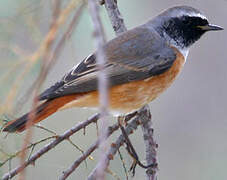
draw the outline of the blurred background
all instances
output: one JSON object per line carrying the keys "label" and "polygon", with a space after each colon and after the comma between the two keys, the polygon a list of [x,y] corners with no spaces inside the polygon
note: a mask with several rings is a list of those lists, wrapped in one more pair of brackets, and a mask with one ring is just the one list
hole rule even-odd
{"label": "blurred background", "polygon": [[[227,61],[226,57],[227,37],[226,31],[208,33],[192,47],[182,73],[171,87],[159,98],[150,104],[155,132],[155,139],[159,145],[158,150],[159,168],[158,179],[167,180],[189,180],[193,179],[208,180],[223,180],[227,178],[226,172],[227,152],[227,117],[226,113],[227,109]],[[11,118],[17,117],[31,109],[31,99],[22,108],[15,103],[26,96],[26,92],[36,78],[40,70],[40,60],[36,61],[21,80],[20,76],[26,69],[27,57],[36,51],[48,30],[51,17],[51,1],[38,0],[0,0],[0,97],[1,113]],[[217,1],[209,0],[118,0],[119,7],[128,29],[144,23],[167,8],[178,5],[189,5],[202,11],[212,23],[219,25],[227,29],[227,0],[221,0]],[[92,38],[93,26],[86,6],[71,38],[67,41],[57,62],[49,73],[45,82],[42,87],[42,91],[57,81],[71,68],[94,50],[94,42]],[[49,179],[57,179],[66,168],[70,166],[81,153],[67,142],[63,142],[37,161],[34,166],[28,167],[26,176],[28,180]],[[71,109],[54,114],[41,124],[60,134],[79,122],[91,116],[95,111],[89,110]],[[22,147],[24,134],[11,134],[5,137],[5,133],[0,133],[0,162],[4,161],[9,155],[14,153]],[[73,136],[72,140],[84,150],[89,147],[96,138],[96,129],[94,125],[86,129],[86,136],[81,132]],[[68,179],[85,179],[95,165],[96,161],[87,160],[87,166],[83,163]],[[130,137],[141,157],[145,157],[145,151],[140,128]],[[118,156],[111,162],[110,169],[122,179],[126,179],[124,171]],[[115,36],[103,6],[101,12],[107,38],[109,40]],[[18,164],[18,159],[14,159],[0,168],[0,176]],[[32,142],[37,141],[50,135],[44,131],[35,128]],[[145,179],[144,170],[138,167],[134,179]],[[122,147],[121,150],[128,169],[132,160]],[[118,131],[112,136],[111,142],[119,135]],[[35,151],[45,145],[45,143],[35,147]],[[111,175],[107,175],[107,179],[114,179]],[[97,152],[92,155],[97,160]],[[64,0],[63,6],[70,1]],[[63,26],[59,34],[65,30]],[[111,123],[116,122],[113,117]]]}

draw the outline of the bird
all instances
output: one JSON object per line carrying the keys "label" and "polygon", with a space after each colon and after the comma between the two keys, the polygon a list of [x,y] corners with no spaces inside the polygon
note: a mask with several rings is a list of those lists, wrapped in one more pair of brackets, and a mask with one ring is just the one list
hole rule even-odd
{"label": "bird", "polygon": [[[104,44],[104,49],[107,61],[105,67],[109,82],[109,111],[115,116],[124,115],[135,111],[154,100],[172,84],[181,71],[186,61],[190,47],[208,31],[214,31],[223,30],[223,28],[209,23],[208,19],[198,10],[189,6],[175,6],[164,11],[144,24],[136,27],[123,33]],[[96,60],[97,51],[87,57],[63,76],[64,77],[38,96],[40,103],[35,112],[35,116],[32,120],[32,124],[38,123],[58,111],[73,107],[97,108],[99,105],[98,78],[99,69]],[[4,126],[3,131],[10,132],[23,132],[26,128],[26,123],[29,118],[29,112],[17,119],[10,121]]]}

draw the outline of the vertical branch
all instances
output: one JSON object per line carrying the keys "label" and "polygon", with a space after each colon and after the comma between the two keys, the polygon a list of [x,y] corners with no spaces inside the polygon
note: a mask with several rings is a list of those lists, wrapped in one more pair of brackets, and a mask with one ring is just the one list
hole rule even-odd
{"label": "vertical branch", "polygon": [[105,174],[105,170],[107,166],[105,156],[107,148],[108,147],[106,139],[107,139],[108,115],[108,81],[105,68],[106,61],[106,57],[104,49],[105,40],[104,31],[101,22],[98,10],[98,6],[97,1],[92,0],[88,0],[88,3],[90,12],[94,26],[94,35],[96,42],[97,51],[96,55],[97,59],[97,64],[99,69],[98,80],[99,99],[100,107],[100,123],[99,134],[99,138],[100,146],[99,144],[100,152],[100,159],[97,166],[97,179],[101,179],[100,180],[104,179]]}
{"label": "vertical branch", "polygon": [[[152,123],[152,119],[148,104],[142,108],[138,112],[141,119],[142,129],[144,141],[146,149],[146,158],[147,164],[156,164],[157,162],[157,150],[156,152],[157,145],[154,140],[153,133]],[[105,0],[105,6],[113,28],[117,36],[118,35],[127,30],[120,12],[118,8],[116,0]],[[146,172],[148,180],[156,180],[157,178],[157,172],[158,168],[156,167],[154,168],[148,168]]]}
{"label": "vertical branch", "polygon": [[[139,111],[140,119],[141,120],[143,136],[146,150],[146,158],[147,164],[157,164],[157,145],[153,137],[154,135],[153,126],[152,128],[152,123],[151,119],[152,119],[148,104]],[[157,172],[158,168],[156,167],[151,167],[146,170],[147,178],[147,180],[157,180]]]}

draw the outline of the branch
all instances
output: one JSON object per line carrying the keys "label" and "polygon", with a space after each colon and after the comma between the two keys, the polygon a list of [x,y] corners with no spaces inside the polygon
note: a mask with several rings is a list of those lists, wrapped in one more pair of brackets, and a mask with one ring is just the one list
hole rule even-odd
{"label": "branch", "polygon": [[54,140],[45,146],[37,152],[34,154],[27,160],[22,164],[4,175],[2,178],[2,180],[8,180],[10,179],[22,171],[29,165],[34,164],[34,162],[47,152],[52,149],[57,145],[63,141],[67,139],[74,134],[80,130],[86,128],[88,125],[92,123],[96,123],[99,117],[99,114],[96,114],[87,120],[80,123],[68,130],[66,132],[59,136]]}
{"label": "branch", "polygon": [[[112,161],[115,155],[119,149],[124,143],[124,136],[122,135],[120,135],[117,139],[115,143],[112,143],[110,148],[108,152],[107,154],[106,152],[105,158],[107,165],[108,166],[110,162],[111,159]],[[125,130],[127,134],[128,135],[132,134],[137,128],[141,123],[140,116],[140,114],[136,113],[134,117],[132,119],[130,123],[129,122]],[[88,180],[92,180],[96,179],[97,175],[97,165],[96,167],[91,173],[88,178]]]}
{"label": "branch", "polygon": [[107,69],[105,68],[106,64],[106,54],[104,48],[105,42],[105,36],[103,28],[99,14],[99,7],[97,1],[93,0],[88,0],[88,5],[93,23],[94,27],[94,36],[96,43],[97,53],[96,51],[97,62],[97,66],[99,70],[98,75],[98,83],[99,101],[100,121],[99,136],[99,143],[100,155],[99,160],[97,166],[97,179],[104,180],[105,174],[105,170],[107,166],[104,154],[105,154],[108,147],[107,139],[108,135],[107,126],[108,128],[108,107],[109,103],[108,90],[108,84]]}
{"label": "branch", "polygon": [[[152,123],[151,119],[152,119],[149,107],[148,104],[138,111],[142,125],[141,127],[142,127],[143,136],[145,144],[146,150],[146,158],[147,164],[157,164],[157,148],[158,146],[153,138],[154,134],[153,130],[154,131],[152,127]],[[158,167],[149,167],[146,172],[147,176],[147,180],[157,180],[157,173]]]}
{"label": "branch", "polygon": [[117,35],[121,34],[123,32],[127,31],[127,29],[124,23],[124,19],[122,17],[117,5],[117,1],[115,0],[105,0],[105,7],[106,9],[110,20],[113,28],[116,34]]}

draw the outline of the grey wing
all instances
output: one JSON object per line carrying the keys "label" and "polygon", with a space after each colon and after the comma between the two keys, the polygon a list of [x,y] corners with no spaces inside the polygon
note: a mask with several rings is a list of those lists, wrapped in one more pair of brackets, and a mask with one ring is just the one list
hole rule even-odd
{"label": "grey wing", "polygon": [[[129,31],[108,42],[105,46],[106,55],[108,60],[106,66],[110,86],[112,86],[130,82],[145,79],[152,76],[158,75],[164,72],[169,69],[172,65],[176,57],[175,53],[160,37],[155,31],[148,30],[146,27],[142,26],[140,28],[136,28]],[[94,53],[82,61],[79,65],[75,67],[68,73],[61,80],[51,87],[45,91],[40,95],[40,100],[49,99],[77,93],[83,93],[92,91],[97,90],[97,80],[98,70],[96,64],[96,57]]]}

